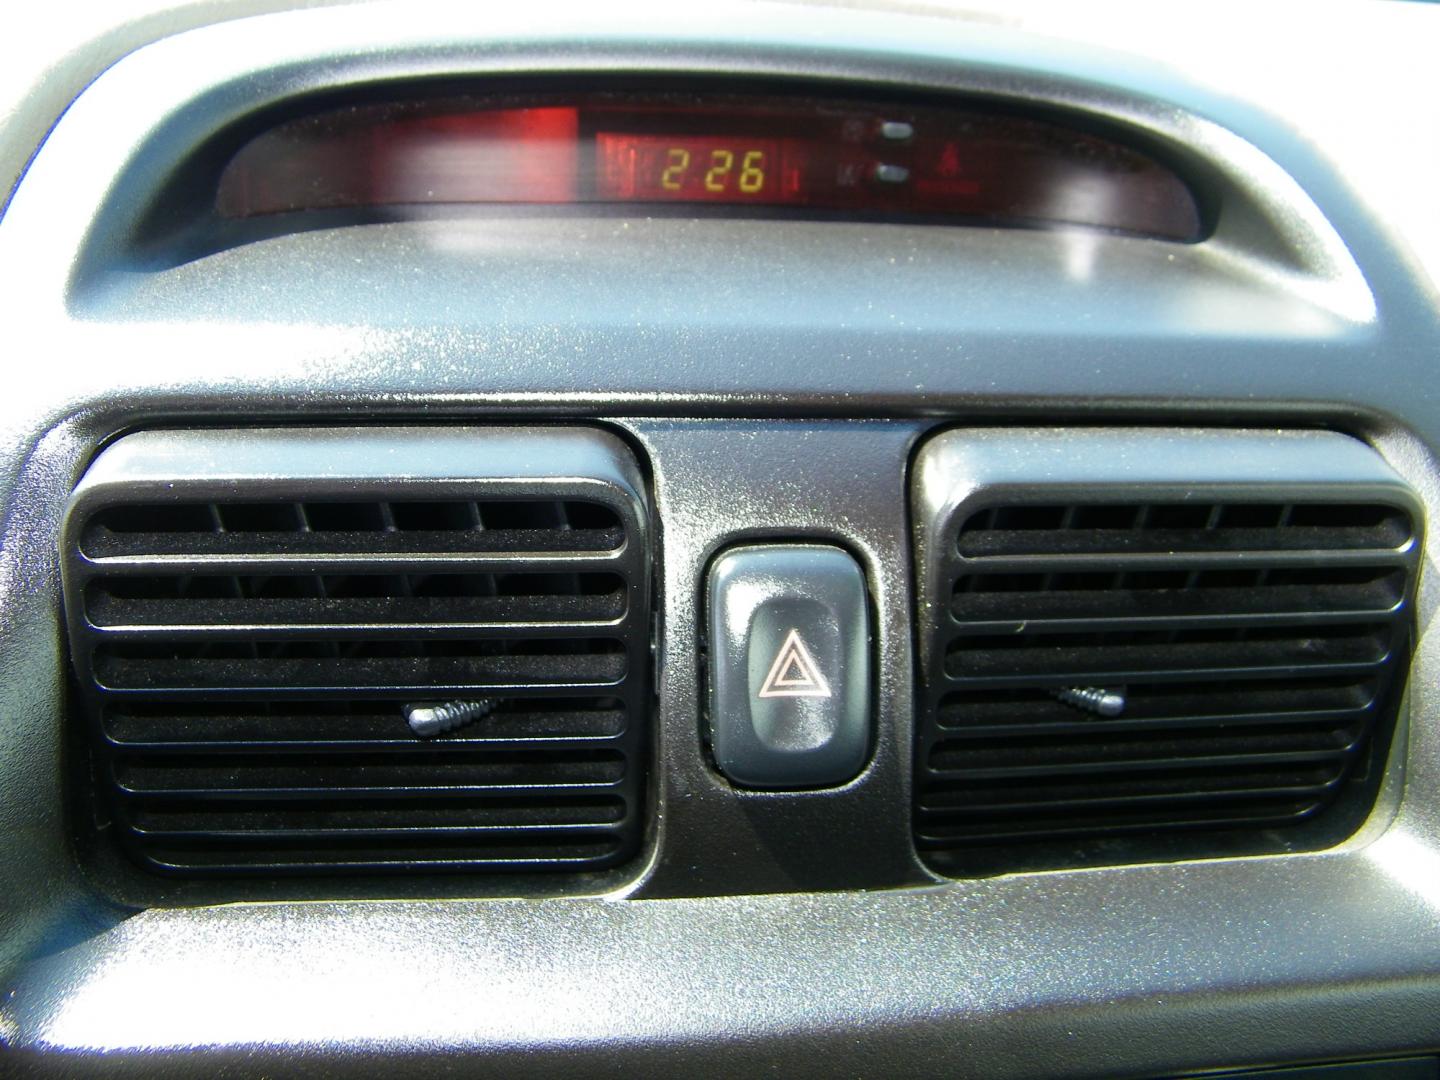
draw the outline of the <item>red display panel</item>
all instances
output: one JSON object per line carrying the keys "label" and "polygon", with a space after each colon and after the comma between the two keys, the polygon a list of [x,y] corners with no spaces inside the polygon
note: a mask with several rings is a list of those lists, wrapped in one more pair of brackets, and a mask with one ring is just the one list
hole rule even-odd
{"label": "red display panel", "polygon": [[477,177],[483,176],[486,198],[499,202],[564,203],[578,201],[579,111],[572,106],[511,109],[417,117],[374,127],[370,156],[370,199],[385,205],[425,202],[465,202],[474,196]]}
{"label": "red display panel", "polygon": [[692,205],[697,213],[743,213],[746,206],[864,218],[967,219],[1010,224],[1081,225],[1184,241],[1199,239],[1203,226],[1194,193],[1174,171],[1134,147],[1042,118],[970,108],[709,96],[681,98],[599,93],[576,97],[536,96],[529,100],[453,99],[355,106],[293,119],[261,134],[239,150],[222,174],[216,201],[220,215],[233,218],[329,209],[481,204],[579,204]]}
{"label": "red display panel", "polygon": [[338,110],[279,126],[247,144],[222,175],[218,203],[223,216],[241,217],[303,209],[477,202],[568,203],[577,202],[580,147],[578,108],[571,106],[398,113],[372,107]]}

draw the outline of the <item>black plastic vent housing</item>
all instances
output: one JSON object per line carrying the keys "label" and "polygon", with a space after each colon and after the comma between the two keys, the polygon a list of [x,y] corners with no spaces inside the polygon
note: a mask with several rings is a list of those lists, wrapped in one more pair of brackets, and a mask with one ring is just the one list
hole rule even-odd
{"label": "black plastic vent housing", "polygon": [[1373,806],[1408,670],[1422,515],[1418,500],[1369,446],[1337,434],[1220,431],[1041,430],[944,433],[921,450],[915,478],[922,684],[918,713],[914,821],[917,846],[931,868],[950,876],[1323,848],[1355,832]]}
{"label": "black plastic vent housing", "polygon": [[[597,429],[423,428],[146,432],[122,438],[100,454],[74,492],[62,538],[64,583],[79,701],[86,715],[96,823],[143,867],[170,875],[274,875],[465,871],[588,871],[618,866],[641,847],[650,700],[648,500],[633,456],[621,441]],[[481,718],[430,738],[412,732],[404,708],[473,702]]]}

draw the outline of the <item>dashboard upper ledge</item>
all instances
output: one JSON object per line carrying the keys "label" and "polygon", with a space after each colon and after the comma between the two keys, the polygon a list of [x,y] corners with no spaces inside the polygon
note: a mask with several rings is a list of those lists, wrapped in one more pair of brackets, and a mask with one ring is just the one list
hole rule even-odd
{"label": "dashboard upper ledge", "polygon": [[[103,269],[133,265],[135,231],[160,182],[189,154],[223,127],[277,102],[352,86],[420,79],[491,79],[535,74],[657,73],[838,81],[855,86],[909,87],[1066,108],[1131,126],[1213,172],[1223,190],[1220,226],[1210,247],[1305,282],[1315,299],[1348,318],[1363,321],[1374,311],[1363,278],[1325,216],[1284,170],[1246,139],[1246,127],[1263,128],[1264,118],[1216,101],[1209,91],[1133,55],[1088,51],[1008,27],[915,17],[899,20],[861,9],[830,10],[820,21],[796,5],[733,2],[671,14],[636,5],[606,5],[604,14],[561,4],[553,21],[534,11],[479,11],[442,3],[406,5],[405,31],[397,35],[388,4],[284,12],[197,29],[141,49],[107,71],[71,108],[33,165],[8,214],[12,228],[0,232],[1,245],[36,212],[32,199],[41,197],[55,286]],[[88,166],[77,172],[64,158],[83,152]]]}

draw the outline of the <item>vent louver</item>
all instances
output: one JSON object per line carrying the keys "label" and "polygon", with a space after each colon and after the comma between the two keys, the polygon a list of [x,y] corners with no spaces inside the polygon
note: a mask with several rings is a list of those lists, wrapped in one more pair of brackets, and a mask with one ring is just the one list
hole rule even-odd
{"label": "vent louver", "polygon": [[1332,844],[1357,828],[1373,800],[1407,668],[1421,515],[1412,495],[1367,446],[1327,433],[1261,436],[1244,432],[949,433],[927,446],[918,467],[924,687],[917,727],[916,841],[930,865],[950,875],[1311,848]]}
{"label": "vent louver", "polygon": [[[371,430],[146,433],[124,438],[97,459],[73,499],[64,540],[67,606],[81,699],[90,715],[101,815],[129,854],[153,870],[204,875],[604,869],[632,856],[640,843],[649,699],[648,543],[643,488],[628,450],[610,435],[586,430]],[[479,719],[429,739],[411,732],[404,707],[478,702]]]}

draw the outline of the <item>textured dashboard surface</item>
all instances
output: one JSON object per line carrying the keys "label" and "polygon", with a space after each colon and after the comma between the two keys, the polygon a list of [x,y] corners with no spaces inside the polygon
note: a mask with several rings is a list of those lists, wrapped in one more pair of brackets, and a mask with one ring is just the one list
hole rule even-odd
{"label": "textured dashboard surface", "polygon": [[[169,38],[114,63],[59,119],[0,221],[0,307],[13,374],[0,403],[0,1032],[21,1065],[179,1073],[295,1067],[366,1073],[379,1057],[423,1071],[632,1075],[641,1071],[1141,1076],[1225,1066],[1389,1054],[1440,1046],[1440,655],[1428,627],[1435,585],[1424,582],[1408,737],[1375,821],[1344,849],[1324,854],[933,883],[908,848],[910,654],[904,472],[914,443],[935,424],[1166,422],[1340,427],[1370,439],[1436,512],[1440,244],[1432,184],[1440,165],[1440,8],[1413,4],[1192,5],[1188,20],[1127,5],[890,13],[817,5],[715,4],[692,15],[620,4],[491,10],[383,3],[242,18]],[[658,806],[651,860],[624,891],[588,900],[269,904],[130,912],[107,903],[76,871],[63,818],[64,685],[55,542],[63,501],[99,445],[128,428],[270,419],[354,422],[356,417],[416,420],[608,417],[647,457],[662,523]],[[195,260],[142,259],[131,229],[164,172],[197,140],[258,103],[349,80],[570,70],[806,75],[1055,101],[1131,124],[1207,157],[1237,208],[1210,242],[1171,251],[1117,238],[1056,233],[614,219],[588,227],[535,218],[394,225],[283,237]],[[740,799],[709,770],[699,744],[697,630],[701,568],[727,542],[795,534],[844,542],[862,557],[877,597],[879,682],[877,753],[854,786],[818,797]],[[180,23],[159,16],[75,46],[38,93],[0,105],[0,165],[13,171],[73,95],[121,54]],[[195,6],[195,23],[260,9],[247,3]],[[835,853],[849,853],[882,891],[861,891]]]}
{"label": "textured dashboard surface", "polygon": [[1440,992],[1431,980],[1395,977],[1396,965],[1424,970],[1440,949],[1440,918],[1422,883],[1397,880],[1394,870],[1417,857],[1413,845],[1381,842],[1367,855],[1077,875],[1059,889],[1048,878],[1014,879],[918,892],[653,901],[261,907],[145,913],[110,933],[34,966],[6,1011],[31,1048],[65,1047],[67,1068],[131,1055],[137,1076],[185,1066],[184,1049],[208,1048],[250,1070],[320,1063],[334,1047],[337,1073],[364,1073],[367,1054],[427,1076],[447,1062],[466,1075],[745,1075],[777,1067],[794,1076],[1132,1076],[1233,1062],[1363,1056],[1431,1045]]}

